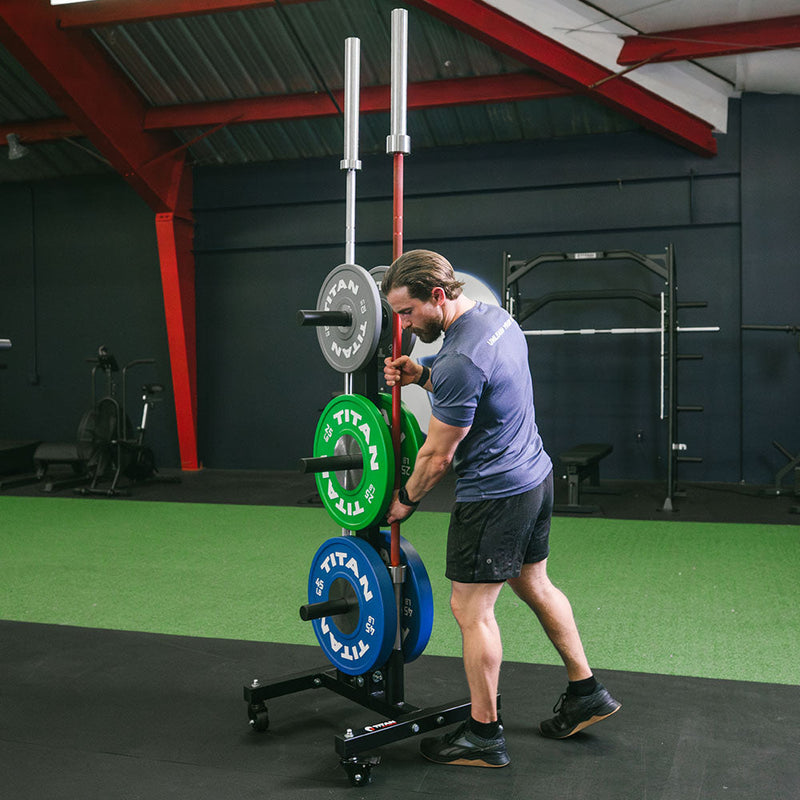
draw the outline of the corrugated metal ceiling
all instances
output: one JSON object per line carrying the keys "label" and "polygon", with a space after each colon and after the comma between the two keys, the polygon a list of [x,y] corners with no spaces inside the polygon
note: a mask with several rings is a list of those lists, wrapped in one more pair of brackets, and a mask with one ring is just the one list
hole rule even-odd
{"label": "corrugated metal ceiling", "polygon": [[[204,103],[293,97],[312,92],[323,98],[343,87],[344,39],[353,35],[361,40],[361,87],[386,87],[390,81],[390,20],[393,7],[407,7],[409,16],[409,83],[534,74],[533,65],[569,85],[583,87],[577,95],[493,104],[488,98],[472,105],[446,105],[409,112],[408,126],[413,149],[487,142],[506,142],[631,130],[641,123],[699,153],[714,154],[711,129],[725,130],[727,99],[739,90],[800,93],[798,37],[782,37],[781,23],[791,32],[800,28],[799,0],[763,0],[757,4],[712,0],[699,4],[686,0],[594,0],[590,3],[577,0],[408,0],[273,0],[273,5],[192,15],[192,3],[101,0],[90,4],[93,29],[58,33],[90,36],[141,97],[143,108],[190,109]],[[204,127],[174,128],[176,139],[187,143],[190,164],[242,164],[274,160],[340,156],[344,129],[340,116],[305,116],[288,120],[227,125],[213,130],[219,118]],[[760,20],[773,23],[758,52],[710,57],[669,64],[642,62],[622,70],[617,60],[623,39],[638,31],[653,34],[689,26]],[[70,131],[28,142],[27,156],[14,162],[0,157],[0,182],[104,172],[111,168],[73,125]],[[22,65],[0,44],[0,125],[7,134],[10,122],[55,121],[66,116]],[[45,0],[8,0],[0,6],[0,34],[5,12],[19,25],[35,17],[53,33],[55,22]],[[360,124],[362,153],[383,152],[388,126],[388,113],[363,113]],[[173,16],[138,22],[96,23],[101,5],[108,11],[125,6],[136,11],[169,7]],[[494,40],[524,60],[524,64],[481,42],[483,18],[511,20],[521,27]],[[646,89],[634,99],[617,89],[596,91],[591,73],[598,66],[615,88],[629,81]],[[583,72],[576,80],[566,64],[572,56],[538,59],[538,47],[554,44],[573,53]],[[7,45],[30,67],[31,63],[6,39]],[[664,123],[675,109],[680,119]],[[713,31],[724,39],[729,28]],[[617,83],[615,72],[627,76]]]}
{"label": "corrugated metal ceiling", "polygon": [[[351,35],[361,39],[361,83],[364,87],[390,84],[390,14],[399,4],[390,0],[317,0],[313,2],[190,17],[104,26],[91,31],[96,40],[151,107],[339,90],[344,84],[344,40]],[[538,139],[633,129],[637,123],[582,96],[510,103],[436,108],[409,112],[408,128],[413,148]],[[240,164],[288,159],[341,156],[344,127],[340,116],[304,119],[228,126],[201,139],[206,129],[179,129],[175,134],[189,145],[190,160],[197,165]],[[526,72],[525,66],[414,7],[409,8],[409,82]],[[86,139],[76,140],[86,151],[68,143],[50,142],[33,144],[27,157],[14,162],[0,159],[0,181],[37,179],[108,171]],[[62,113],[6,50],[0,45],[0,122],[58,117]],[[362,153],[383,152],[390,122],[387,113],[361,114],[360,145]]]}

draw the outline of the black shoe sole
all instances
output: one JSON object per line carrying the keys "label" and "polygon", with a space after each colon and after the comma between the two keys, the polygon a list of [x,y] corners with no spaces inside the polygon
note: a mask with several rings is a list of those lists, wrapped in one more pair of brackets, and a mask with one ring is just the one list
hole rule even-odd
{"label": "black shoe sole", "polygon": [[444,765],[448,765],[471,766],[489,768],[501,768],[510,765],[510,758],[503,763],[491,763],[483,759],[479,758],[472,759],[464,758],[455,759],[447,761],[439,760],[435,759],[421,751],[421,755],[433,763]]}
{"label": "black shoe sole", "polygon": [[601,721],[609,717],[621,709],[621,703],[615,708],[606,714],[596,715],[593,716],[587,720],[581,722],[569,731],[556,736],[544,733],[540,725],[539,729],[541,734],[547,738],[558,739],[565,739],[596,723]]}

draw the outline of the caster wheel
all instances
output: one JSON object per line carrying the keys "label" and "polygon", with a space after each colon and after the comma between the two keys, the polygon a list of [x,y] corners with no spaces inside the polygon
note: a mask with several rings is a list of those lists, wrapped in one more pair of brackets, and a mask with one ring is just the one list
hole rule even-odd
{"label": "caster wheel", "polygon": [[262,703],[258,704],[248,704],[248,715],[252,729],[256,732],[263,732],[269,729],[269,718],[267,706]]}
{"label": "caster wheel", "polygon": [[355,787],[367,786],[371,781],[371,772],[372,768],[380,763],[380,757],[372,757],[360,762],[356,758],[341,761],[342,765],[346,772],[351,785]]}
{"label": "caster wheel", "polygon": [[368,785],[371,781],[371,777],[368,770],[364,769],[362,775],[362,772],[358,772],[350,776],[350,782],[352,786],[357,787]]}

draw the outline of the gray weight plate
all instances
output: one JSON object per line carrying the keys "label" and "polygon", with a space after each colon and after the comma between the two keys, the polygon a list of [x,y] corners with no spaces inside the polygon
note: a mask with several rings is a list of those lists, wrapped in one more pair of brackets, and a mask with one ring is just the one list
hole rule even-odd
{"label": "gray weight plate", "polygon": [[323,355],[331,367],[342,373],[354,372],[365,367],[375,356],[381,331],[382,312],[379,292],[375,283],[366,270],[358,265],[342,264],[335,268],[324,280],[317,300],[317,309],[325,311],[346,311],[351,315],[352,323],[348,326],[323,326],[317,328],[317,336]]}

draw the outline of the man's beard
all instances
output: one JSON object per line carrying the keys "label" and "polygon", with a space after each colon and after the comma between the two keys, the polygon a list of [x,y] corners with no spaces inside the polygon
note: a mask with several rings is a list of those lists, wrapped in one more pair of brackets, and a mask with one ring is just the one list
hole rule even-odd
{"label": "man's beard", "polygon": [[432,320],[425,323],[424,327],[420,328],[414,328],[413,333],[424,343],[434,343],[441,335],[443,330],[441,324],[436,321]]}

